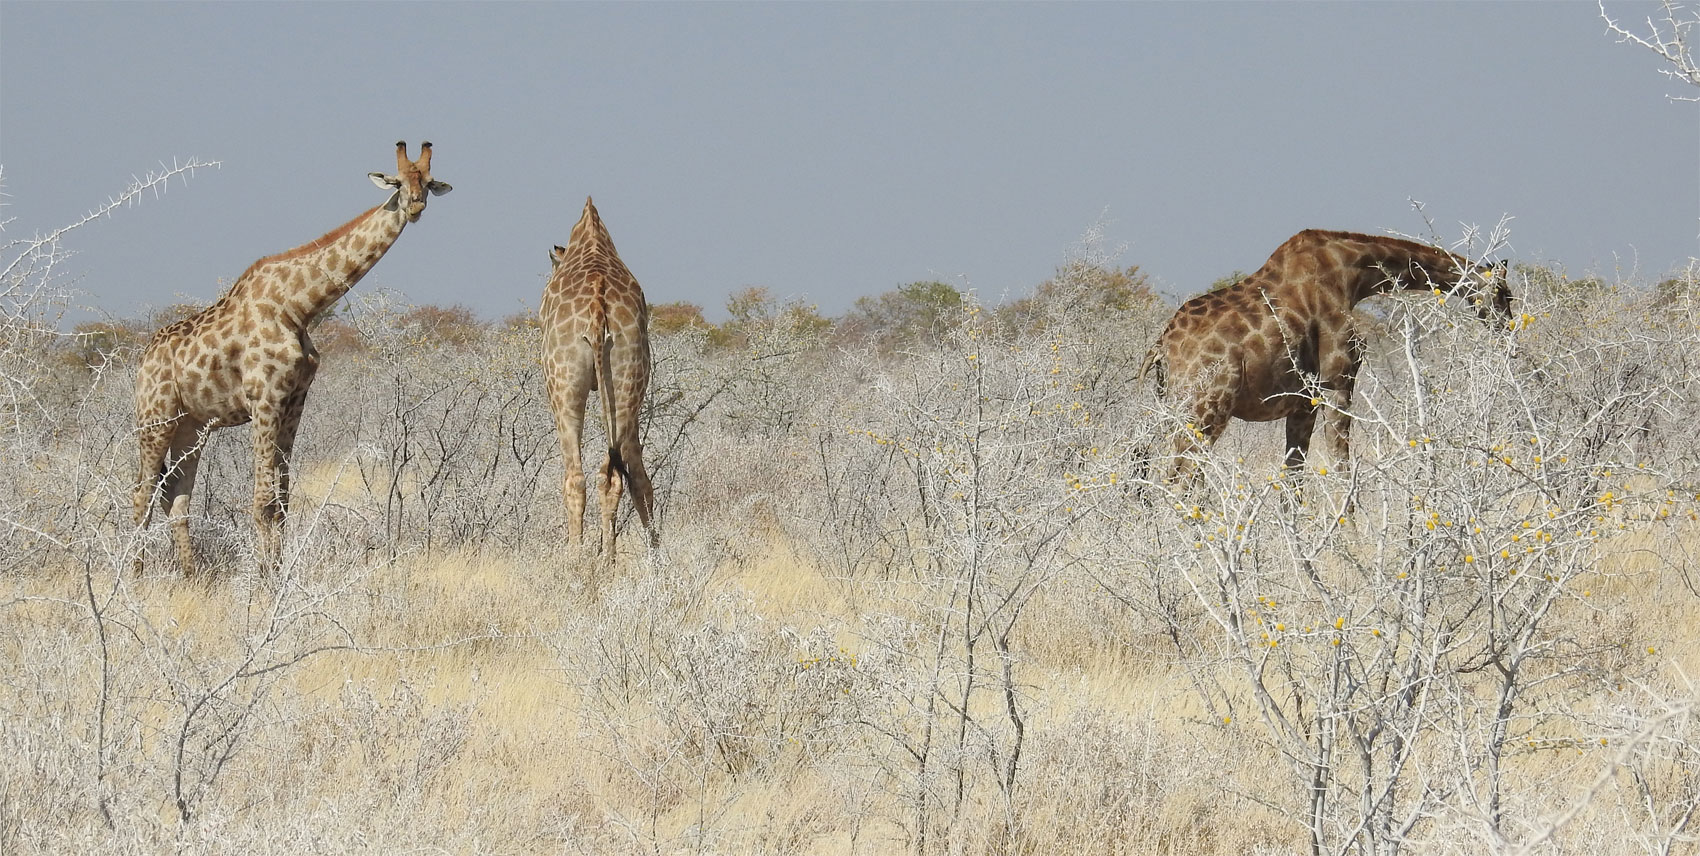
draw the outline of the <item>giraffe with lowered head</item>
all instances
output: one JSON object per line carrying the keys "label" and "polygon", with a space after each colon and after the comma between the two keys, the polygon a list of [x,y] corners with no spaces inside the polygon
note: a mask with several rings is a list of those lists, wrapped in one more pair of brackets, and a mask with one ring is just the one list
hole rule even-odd
{"label": "giraffe with lowered head", "polygon": [[1306,229],[1282,243],[1260,269],[1235,285],[1191,298],[1181,305],[1145,358],[1139,374],[1155,369],[1160,395],[1172,390],[1183,397],[1191,423],[1175,436],[1173,476],[1180,476],[1192,463],[1185,453],[1216,442],[1231,417],[1249,421],[1286,420],[1286,466],[1299,467],[1304,464],[1320,407],[1326,406],[1324,433],[1337,469],[1349,466],[1350,404],[1365,345],[1352,320],[1352,307],[1372,295],[1399,290],[1459,294],[1471,299],[1484,321],[1493,313],[1508,320],[1511,309],[1505,262],[1475,265],[1455,254],[1409,240],[1345,232]]}
{"label": "giraffe with lowered head", "polygon": [[258,533],[261,569],[270,573],[281,559],[281,528],[289,499],[291,454],[305,399],[318,367],[318,353],[307,333],[311,322],[351,288],[382,258],[408,224],[418,220],[430,195],[442,195],[453,188],[431,177],[431,143],[424,142],[417,161],[408,159],[405,142],[396,143],[397,174],[369,173],[372,182],[392,192],[388,200],[305,245],[255,261],[218,301],[196,315],[164,327],[154,334],[141,357],[135,388],[141,473],[133,497],[135,524],[146,527],[155,497],[172,524],[179,562],[187,575],[196,571],[187,518],[199,457],[207,436],[215,429],[252,422],[254,491],[252,515]]}
{"label": "giraffe with lowered head", "polygon": [[554,246],[550,256],[554,268],[543,294],[540,312],[546,385],[563,453],[564,487],[569,538],[576,546],[583,543],[586,480],[581,453],[582,431],[588,392],[599,390],[609,454],[599,473],[602,548],[607,562],[614,560],[616,514],[623,485],[631,488],[633,504],[654,548],[660,539],[652,520],[653,502],[651,482],[643,462],[639,420],[652,366],[648,329],[648,308],[640,285],[621,260],[592,200],[588,196],[580,218],[571,230],[567,247]]}

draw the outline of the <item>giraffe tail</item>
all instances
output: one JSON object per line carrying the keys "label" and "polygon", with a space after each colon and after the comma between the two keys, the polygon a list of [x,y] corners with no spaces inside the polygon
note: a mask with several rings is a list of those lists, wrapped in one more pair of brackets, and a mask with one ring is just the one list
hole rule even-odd
{"label": "giraffe tail", "polygon": [[[1160,399],[1166,395],[1167,375],[1161,338],[1149,350],[1143,359],[1135,377],[1135,383],[1142,383],[1147,373],[1153,373],[1156,393]],[[1135,448],[1135,480],[1147,480],[1153,478],[1159,458],[1153,445],[1142,445]]]}
{"label": "giraffe tail", "polygon": [[1166,374],[1163,357],[1162,344],[1160,340],[1152,346],[1144,358],[1136,375],[1135,382],[1142,382],[1148,372],[1154,372],[1154,377],[1158,394],[1162,395],[1165,391],[1166,381]]}
{"label": "giraffe tail", "polygon": [[602,404],[610,467],[619,473],[623,483],[629,488],[631,482],[630,473],[620,451],[629,427],[618,423],[615,395],[615,385],[611,364],[612,338],[604,333],[597,347],[596,368],[601,388],[600,396]]}
{"label": "giraffe tail", "polygon": [[618,473],[624,485],[630,488],[631,480],[630,472],[620,452],[628,427],[619,424],[612,360],[613,339],[608,328],[605,289],[606,281],[599,275],[596,285],[596,299],[591,333],[596,383],[599,387],[608,452],[609,466]]}

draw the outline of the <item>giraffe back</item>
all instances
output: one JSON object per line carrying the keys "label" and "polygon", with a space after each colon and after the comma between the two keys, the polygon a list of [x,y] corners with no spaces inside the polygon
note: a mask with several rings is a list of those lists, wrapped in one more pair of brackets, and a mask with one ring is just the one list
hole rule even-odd
{"label": "giraffe back", "polygon": [[639,283],[621,259],[591,200],[587,198],[584,214],[574,226],[567,246],[552,254],[555,265],[543,295],[540,313],[547,349],[551,340],[565,347],[568,339],[583,337],[600,353],[612,349],[623,363],[641,356],[646,375],[649,360],[647,304]]}

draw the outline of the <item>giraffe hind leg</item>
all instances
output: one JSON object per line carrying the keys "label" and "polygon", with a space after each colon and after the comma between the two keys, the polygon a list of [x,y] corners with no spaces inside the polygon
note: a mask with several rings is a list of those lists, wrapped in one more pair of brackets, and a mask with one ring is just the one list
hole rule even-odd
{"label": "giraffe hind leg", "polygon": [[653,522],[653,486],[644,464],[641,445],[635,438],[627,437],[610,446],[607,463],[602,472],[602,498],[603,536],[611,555],[619,500],[623,487],[630,487],[632,501],[652,549],[659,546],[659,534]]}
{"label": "giraffe hind leg", "polygon": [[580,548],[584,542],[584,517],[586,501],[586,480],[581,449],[584,414],[592,372],[585,369],[583,360],[573,360],[562,365],[552,364],[546,366],[546,384],[562,454],[562,485],[569,544]]}
{"label": "giraffe hind leg", "polygon": [[634,504],[640,520],[648,535],[649,545],[652,549],[659,547],[659,532],[653,521],[653,487],[643,460],[641,445],[635,439],[628,442],[629,447],[622,456],[625,467],[625,473],[631,489]]}
{"label": "giraffe hind leg", "polygon": [[1229,392],[1224,391],[1201,396],[1196,403],[1192,422],[1174,433],[1173,440],[1174,461],[1169,482],[1176,484],[1184,483],[1190,488],[1202,477],[1196,457],[1215,444],[1225,430],[1231,414],[1232,397]]}
{"label": "giraffe hind leg", "polygon": [[211,426],[183,420],[178,424],[173,432],[169,450],[160,468],[158,501],[171,526],[180,568],[185,576],[194,576],[198,570],[189,528],[189,509],[204,440]]}

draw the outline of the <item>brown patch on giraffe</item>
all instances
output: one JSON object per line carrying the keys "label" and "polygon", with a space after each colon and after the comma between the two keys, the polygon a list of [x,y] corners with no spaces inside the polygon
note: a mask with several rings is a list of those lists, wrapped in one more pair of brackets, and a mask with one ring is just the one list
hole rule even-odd
{"label": "brown patch on giraffe", "polygon": [[1232,339],[1244,339],[1251,331],[1251,326],[1245,319],[1236,315],[1223,322],[1219,332],[1221,336]]}

